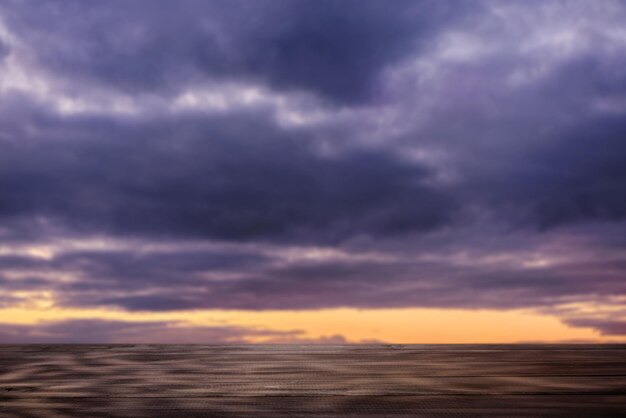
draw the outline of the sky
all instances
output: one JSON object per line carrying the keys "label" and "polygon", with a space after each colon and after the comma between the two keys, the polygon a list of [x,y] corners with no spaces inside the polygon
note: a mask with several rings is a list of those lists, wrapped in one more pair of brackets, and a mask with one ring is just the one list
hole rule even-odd
{"label": "sky", "polygon": [[626,342],[626,1],[614,0],[312,0],[108,0],[0,0],[0,343],[437,343]]}

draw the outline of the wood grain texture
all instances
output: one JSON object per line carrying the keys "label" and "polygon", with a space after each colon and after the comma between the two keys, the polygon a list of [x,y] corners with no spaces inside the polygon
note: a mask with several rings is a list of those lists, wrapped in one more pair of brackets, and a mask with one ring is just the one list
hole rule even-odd
{"label": "wood grain texture", "polygon": [[362,417],[569,416],[626,416],[626,345],[456,345],[230,346],[166,345],[23,345],[0,345],[0,417],[276,417],[345,416]]}

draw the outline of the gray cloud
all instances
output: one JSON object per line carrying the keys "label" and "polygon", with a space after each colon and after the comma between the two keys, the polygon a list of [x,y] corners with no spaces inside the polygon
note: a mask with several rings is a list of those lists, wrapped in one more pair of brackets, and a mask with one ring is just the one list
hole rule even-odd
{"label": "gray cloud", "polygon": [[111,2],[88,5],[74,0],[43,4],[32,2],[11,2],[4,9],[9,27],[33,47],[31,53],[37,65],[61,76],[133,93],[155,93],[172,92],[186,85],[212,79],[242,79],[258,80],[278,89],[309,91],[339,103],[359,103],[372,97],[381,71],[413,50],[438,27],[455,17],[461,2],[399,0],[391,8],[378,1],[299,1],[180,1],[175,6],[166,1]]}
{"label": "gray cloud", "polygon": [[[403,161],[383,150],[352,149],[337,155],[325,156],[315,149],[312,132],[283,132],[254,113],[214,118],[176,117],[164,121],[153,119],[136,123],[122,123],[104,119],[79,120],[69,124],[63,120],[26,114],[0,144],[3,151],[0,157],[0,216],[7,221],[43,217],[75,230],[121,234],[177,235],[236,240],[273,238],[309,241],[338,241],[357,234],[387,235],[430,230],[448,222],[455,208],[454,201],[441,190],[429,183],[431,173],[425,167]],[[43,135],[28,141],[19,140],[19,130],[27,120]]]}

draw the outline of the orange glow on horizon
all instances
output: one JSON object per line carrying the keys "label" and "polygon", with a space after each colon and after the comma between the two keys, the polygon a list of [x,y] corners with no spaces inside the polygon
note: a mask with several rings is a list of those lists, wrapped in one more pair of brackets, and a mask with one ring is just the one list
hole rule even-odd
{"label": "orange glow on horizon", "polygon": [[[475,310],[428,308],[378,309],[358,309],[350,308],[292,311],[255,311],[209,310],[162,312],[129,312],[120,310],[61,308],[39,300],[24,306],[0,309],[0,323],[7,324],[35,325],[42,322],[84,319],[137,322],[166,321],[181,326],[206,327],[232,326],[279,331],[302,330],[301,338],[316,339],[338,335],[353,343],[373,341],[404,344],[453,343],[505,343],[540,342],[625,342],[625,338],[605,336],[590,328],[577,328],[566,325],[555,316],[543,314],[529,310]],[[251,337],[247,340],[255,343],[264,342],[263,337]]]}

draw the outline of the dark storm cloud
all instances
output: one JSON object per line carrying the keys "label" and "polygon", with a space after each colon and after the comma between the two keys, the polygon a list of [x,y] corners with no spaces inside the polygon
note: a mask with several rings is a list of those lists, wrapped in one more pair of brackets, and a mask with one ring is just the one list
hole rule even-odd
{"label": "dark storm cloud", "polygon": [[[230,240],[299,238],[303,241],[336,241],[360,234],[380,236],[430,230],[448,222],[455,208],[453,200],[428,182],[432,173],[423,166],[402,161],[386,151],[352,149],[337,155],[323,156],[312,144],[312,132],[300,131],[283,132],[254,113],[220,117],[185,117],[127,123],[104,119],[83,119],[68,123],[60,119],[22,113],[18,124],[9,122],[4,139],[0,139],[0,217],[7,223],[28,219],[47,218],[68,228],[78,231],[226,239]],[[27,123],[36,133],[36,137],[28,138],[20,131]]]}
{"label": "dark storm cloud", "polygon": [[561,226],[583,224],[594,221],[609,222],[620,222],[626,218],[626,195],[623,191],[626,186],[626,123],[624,117],[608,115],[591,118],[544,138],[541,144],[520,150],[508,159],[503,158],[492,165],[486,163],[474,172],[474,178],[468,177],[467,201],[481,200],[479,204],[496,215],[500,219],[523,228],[535,227],[542,231]]}
{"label": "dark storm cloud", "polygon": [[267,261],[268,257],[251,252],[247,253],[219,251],[187,251],[180,253],[159,252],[144,254],[134,254],[130,251],[126,252],[93,252],[83,251],[63,254],[53,259],[50,263],[54,268],[64,268],[68,266],[78,266],[84,272],[96,277],[101,276],[107,276],[114,280],[120,278],[129,279],[140,276],[156,278],[160,275],[177,273],[183,275],[206,271],[242,269],[255,266]]}
{"label": "dark storm cloud", "polygon": [[[265,111],[226,112],[224,116],[176,115],[150,115],[136,123],[120,117],[57,117],[34,108],[29,99],[6,96],[3,104],[2,161],[0,184],[0,213],[12,226],[0,232],[4,236],[28,233],[28,223],[44,228],[46,218],[85,232],[131,233],[240,240],[274,238],[334,243],[359,234],[383,236],[398,232],[425,231],[449,224],[459,205],[494,212],[498,218],[517,223],[521,218],[543,228],[591,220],[623,220],[626,206],[621,189],[626,182],[622,168],[626,159],[623,116],[589,112],[589,103],[622,97],[626,86],[625,57],[604,46],[596,52],[586,50],[556,64],[549,75],[527,87],[512,89],[504,81],[535,64],[533,57],[505,52],[464,64],[450,64],[440,70],[451,97],[440,97],[442,110],[433,114],[428,128],[408,135],[416,146],[432,137],[446,139],[438,144],[461,176],[457,189],[458,198],[431,185],[439,172],[428,165],[397,160],[393,144],[375,149],[349,148],[340,155],[328,156],[320,153],[318,136],[341,137],[341,142],[360,141],[357,125],[330,132],[285,131],[268,120]],[[69,1],[49,4],[11,3],[4,7],[5,23],[31,51],[26,55],[84,89],[90,84],[109,83],[154,91],[180,81],[199,87],[197,78],[184,75],[204,54],[191,46],[206,38],[239,59],[270,59],[276,79],[328,95],[331,90],[345,99],[357,97],[398,52],[420,56],[413,42],[430,39],[425,55],[438,45],[433,39],[456,21],[462,31],[487,14],[489,8],[452,6],[446,2],[402,2],[388,8],[380,2],[305,2],[271,2],[262,7],[257,3],[184,2],[182,6],[145,7],[143,2],[90,5]],[[208,62],[226,66],[222,72],[237,80],[248,77],[223,57]],[[272,89],[277,83],[256,64],[241,64],[250,73],[258,74]],[[301,54],[320,49],[329,55],[314,55],[329,62],[311,66]],[[561,112],[570,113],[579,123],[562,123]],[[322,84],[336,82],[341,86],[326,89]],[[593,44],[607,41],[594,33]],[[298,76],[299,65],[312,71]],[[242,19],[248,24],[230,24]]]}
{"label": "dark storm cloud", "polygon": [[37,64],[61,76],[135,93],[146,92],[161,94],[207,79],[258,79],[278,89],[309,91],[340,103],[354,103],[369,99],[374,92],[380,72],[390,64],[407,55],[444,22],[454,18],[462,2],[398,0],[391,5],[381,1],[361,0],[336,1],[324,0],[311,2],[306,0],[214,1],[117,1],[90,3],[71,1],[43,3],[37,2],[11,2],[4,8],[8,26],[33,47],[33,58]]}
{"label": "dark storm cloud", "polygon": [[[344,307],[348,306],[364,308],[423,307],[490,308],[502,309],[547,306],[556,302],[591,294],[609,296],[626,292],[623,276],[626,268],[622,263],[595,265],[578,264],[529,269],[505,267],[465,266],[453,267],[446,263],[388,263],[360,262],[356,263],[325,263],[284,268],[265,268],[261,273],[252,274],[231,280],[195,280],[196,288],[191,280],[184,280],[174,295],[167,286],[150,295],[133,295],[103,298],[97,295],[93,298],[79,293],[74,301],[68,299],[67,303],[81,303],[115,305],[131,310],[173,310],[207,308],[238,309],[312,309]],[[186,291],[182,284],[189,286]]]}
{"label": "dark storm cloud", "polygon": [[522,206],[528,201],[540,227],[550,227],[566,223],[597,219],[609,221],[623,220],[626,216],[626,196],[624,192],[626,184],[626,121],[623,117],[603,117],[566,132],[546,146],[533,153],[527,162],[529,174],[520,186],[520,198]]}
{"label": "dark storm cloud", "polygon": [[[491,142],[485,146],[491,147],[498,160],[491,160],[488,155],[473,157],[478,165],[471,167],[465,175],[468,183],[478,182],[472,192],[483,200],[482,205],[493,208],[500,217],[545,229],[567,224],[591,221],[622,221],[626,216],[626,142],[626,120],[619,110],[611,111],[611,106],[618,106],[626,91],[626,56],[586,56],[570,60],[560,66],[551,77],[511,98],[514,109],[518,107],[514,122],[506,112],[494,120],[485,134],[513,138],[505,141],[504,148]],[[546,112],[539,117],[530,111],[526,116],[523,109],[536,104]],[[469,155],[486,149],[481,146],[466,150]],[[515,126],[526,121],[526,126]],[[597,109],[604,105],[608,110]]]}

